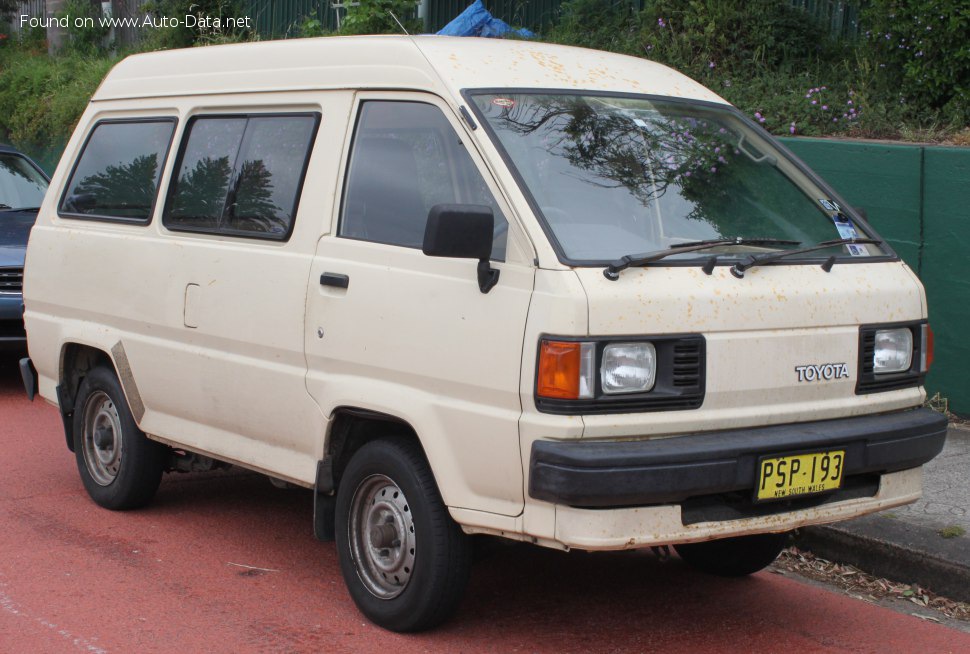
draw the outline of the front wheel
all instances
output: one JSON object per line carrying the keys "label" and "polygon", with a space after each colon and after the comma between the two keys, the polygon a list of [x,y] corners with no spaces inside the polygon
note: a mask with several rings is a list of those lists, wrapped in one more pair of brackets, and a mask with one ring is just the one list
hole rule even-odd
{"label": "front wheel", "polygon": [[166,447],[149,440],[138,427],[128,407],[124,393],[113,370],[105,367],[96,367],[88,372],[81,383],[75,403],[73,428],[75,456],[82,481],[90,497],[102,507],[114,510],[132,509],[145,505],[152,499],[159,485],[165,465]]}
{"label": "front wheel", "polygon": [[790,532],[775,534],[765,534],[728,538],[697,543],[674,545],[675,549],[682,559],[692,566],[706,573],[724,577],[739,577],[749,575],[759,571],[771,564],[788,544]]}
{"label": "front wheel", "polygon": [[468,579],[471,559],[468,538],[451,518],[441,499],[431,471],[420,448],[411,440],[390,438],[368,442],[354,454],[341,478],[337,494],[336,519],[336,542],[341,570],[351,596],[362,613],[379,626],[398,632],[413,632],[432,628],[447,619],[457,608]]}

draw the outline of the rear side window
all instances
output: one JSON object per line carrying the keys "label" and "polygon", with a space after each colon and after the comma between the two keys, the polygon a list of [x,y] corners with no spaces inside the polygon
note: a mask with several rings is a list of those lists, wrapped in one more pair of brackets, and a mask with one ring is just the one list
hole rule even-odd
{"label": "rear side window", "polygon": [[196,117],[190,122],[176,168],[163,219],[164,225],[171,230],[197,232],[279,240],[286,240],[292,230],[310,151],[319,120],[319,114],[289,114],[285,115],[241,115]]}
{"label": "rear side window", "polygon": [[60,216],[126,222],[146,223],[150,220],[157,195],[159,181],[166,159],[175,125],[175,119],[100,121],[91,132],[72,173],[59,207]]}
{"label": "rear side window", "polygon": [[492,260],[505,260],[507,221],[462,141],[439,108],[429,104],[403,101],[367,101],[362,104],[352,151],[339,232],[342,237],[421,249],[430,208],[438,204],[462,204],[485,205],[492,209],[495,220]]}

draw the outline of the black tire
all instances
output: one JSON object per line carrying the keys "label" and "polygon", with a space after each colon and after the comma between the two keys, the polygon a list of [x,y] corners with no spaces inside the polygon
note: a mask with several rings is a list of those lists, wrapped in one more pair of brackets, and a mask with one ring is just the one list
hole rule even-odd
{"label": "black tire", "polygon": [[73,420],[73,434],[76,459],[81,479],[89,495],[98,505],[111,510],[137,509],[151,501],[157,491],[166,462],[167,447],[149,440],[135,423],[120,384],[113,370],[99,366],[89,371],[80,385],[75,404]]}
{"label": "black tire", "polygon": [[749,575],[759,571],[771,564],[788,544],[790,531],[778,534],[765,534],[728,538],[697,543],[674,545],[675,549],[682,559],[697,569],[710,574],[725,577],[739,577]]}
{"label": "black tire", "polygon": [[409,439],[388,438],[368,442],[353,455],[339,482],[335,519],[337,551],[342,573],[350,594],[360,611],[378,626],[397,632],[414,632],[433,628],[449,618],[458,607],[468,581],[471,561],[470,540],[452,519],[442,501],[432,473],[420,447]]}

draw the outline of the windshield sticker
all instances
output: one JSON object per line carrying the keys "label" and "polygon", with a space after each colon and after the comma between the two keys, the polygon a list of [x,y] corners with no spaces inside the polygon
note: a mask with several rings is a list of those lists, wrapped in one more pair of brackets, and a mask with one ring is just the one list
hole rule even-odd
{"label": "windshield sticker", "polygon": [[841,207],[836,203],[829,200],[820,198],[818,201],[825,210],[833,212],[841,212]]}
{"label": "windshield sticker", "polygon": [[[842,213],[836,213],[832,218],[838,232],[842,239],[849,239],[860,238],[859,234],[851,220]],[[868,256],[869,253],[865,245],[847,245],[846,248],[851,256]]]}
{"label": "windshield sticker", "polygon": [[505,98],[497,97],[490,100],[493,105],[505,108],[511,108],[515,106],[515,100],[509,98]]}

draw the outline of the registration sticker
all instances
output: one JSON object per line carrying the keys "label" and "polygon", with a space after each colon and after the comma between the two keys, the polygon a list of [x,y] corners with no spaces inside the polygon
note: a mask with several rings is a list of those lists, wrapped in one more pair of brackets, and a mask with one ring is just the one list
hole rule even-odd
{"label": "registration sticker", "polygon": [[[844,239],[850,239],[859,238],[859,234],[850,218],[840,212],[833,215],[832,219],[841,238]],[[865,245],[847,245],[846,247],[851,256],[868,256],[868,251]]]}
{"label": "registration sticker", "polygon": [[758,466],[759,472],[755,500],[760,501],[815,494],[840,488],[842,483],[845,455],[845,450],[830,451],[787,456],[767,457],[760,459]]}
{"label": "registration sticker", "polygon": [[514,107],[516,103],[514,99],[508,98],[497,97],[490,100],[493,105],[505,108],[510,108]]}

